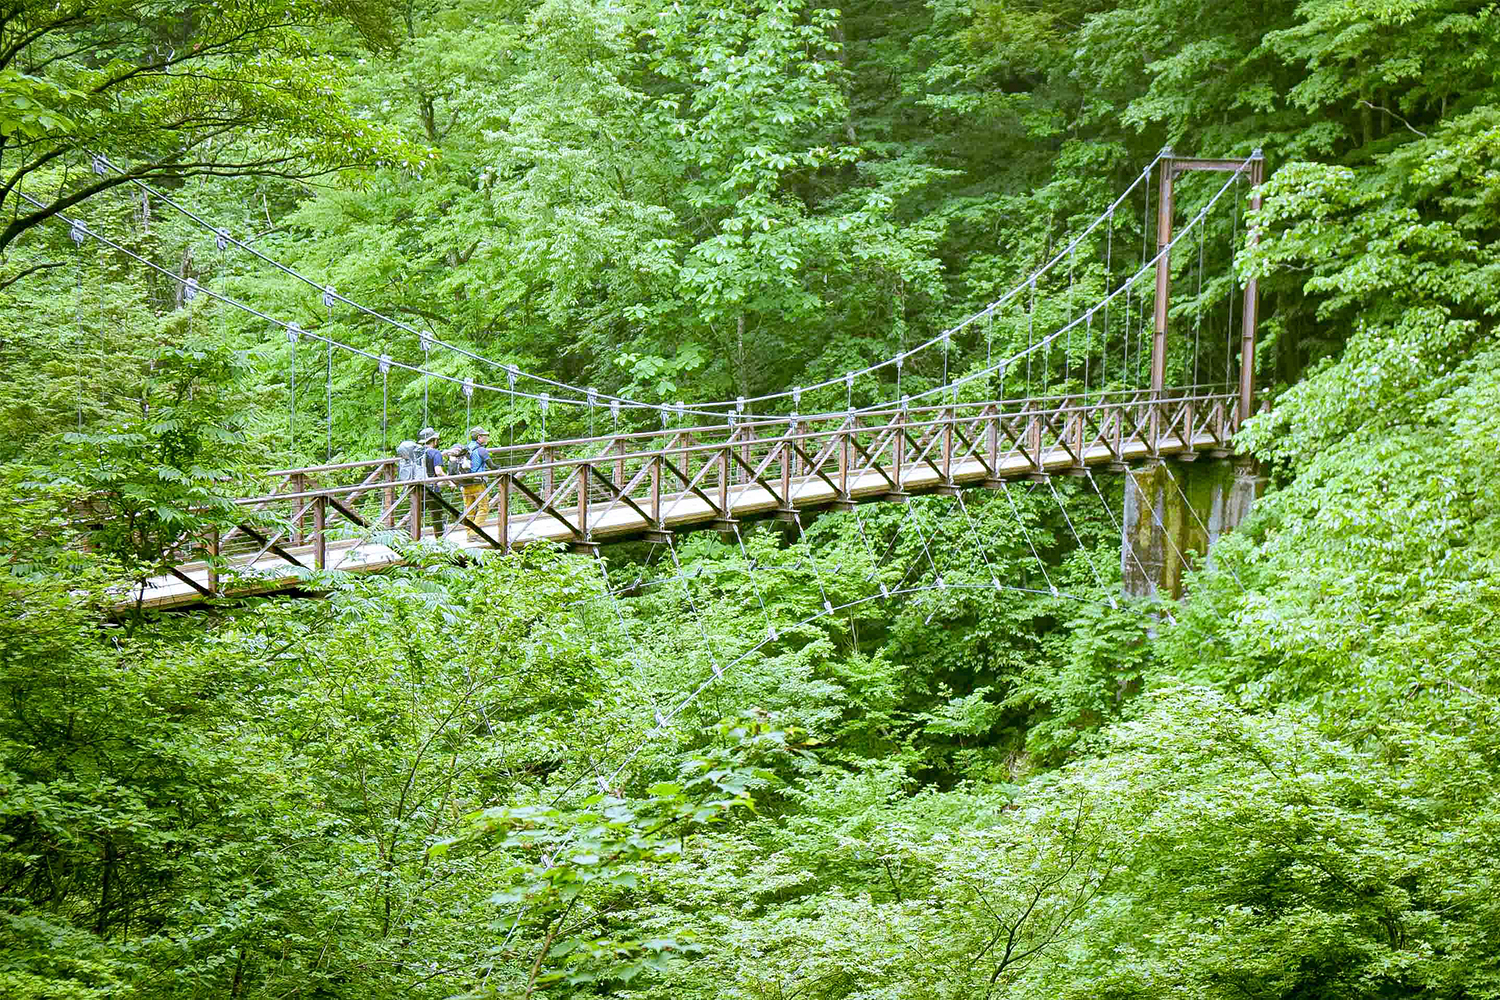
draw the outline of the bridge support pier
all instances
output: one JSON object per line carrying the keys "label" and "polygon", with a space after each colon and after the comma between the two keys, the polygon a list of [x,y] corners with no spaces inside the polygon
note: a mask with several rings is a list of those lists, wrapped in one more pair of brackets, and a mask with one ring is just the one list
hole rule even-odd
{"label": "bridge support pier", "polygon": [[1221,534],[1238,526],[1247,515],[1265,483],[1253,464],[1206,460],[1185,463],[1156,460],[1128,473],[1126,480],[1122,551],[1123,586],[1128,596],[1161,596],[1176,599],[1182,597],[1184,572],[1193,555],[1211,555],[1211,547]]}

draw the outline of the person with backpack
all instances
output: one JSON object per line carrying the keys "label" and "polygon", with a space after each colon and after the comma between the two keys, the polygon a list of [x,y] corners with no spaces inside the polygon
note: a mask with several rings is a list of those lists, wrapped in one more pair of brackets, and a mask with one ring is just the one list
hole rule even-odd
{"label": "person with backpack", "polygon": [[[417,479],[432,480],[448,474],[443,465],[443,454],[438,449],[438,432],[430,427],[423,427],[422,432],[417,435],[417,443],[421,447]],[[443,487],[429,485],[422,488],[428,490],[425,502],[435,537],[442,538],[449,525],[440,499],[443,494]]]}
{"label": "person with backpack", "polygon": [[[469,430],[469,441],[466,452],[460,460],[464,472],[481,473],[491,469],[491,458],[487,445],[489,437],[487,430],[481,426],[475,426]],[[465,509],[474,523],[483,526],[489,519],[489,498],[486,492],[488,482],[484,480],[472,480],[464,483],[462,489]],[[470,541],[478,541],[472,530],[469,535]]]}
{"label": "person with backpack", "polygon": [[415,441],[409,439],[400,443],[396,449],[396,481],[401,482],[409,482],[420,483],[427,478],[425,459],[425,449]]}

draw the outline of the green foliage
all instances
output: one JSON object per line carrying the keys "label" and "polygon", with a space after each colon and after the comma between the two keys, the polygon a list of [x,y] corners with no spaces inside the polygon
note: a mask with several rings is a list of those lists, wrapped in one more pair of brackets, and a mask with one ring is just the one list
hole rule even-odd
{"label": "green foliage", "polygon": [[138,599],[143,598],[147,579],[161,574],[183,555],[203,550],[210,532],[229,529],[240,519],[231,500],[224,496],[234,469],[245,460],[238,447],[245,439],[235,420],[243,365],[232,353],[214,345],[163,349],[150,363],[140,419],[99,432],[70,432],[63,437],[70,447],[63,457],[67,478],[80,492],[83,507],[94,524],[86,533],[93,547],[116,563],[136,585]]}
{"label": "green foliage", "polygon": [[[1495,10],[1443,0],[1412,3],[855,4],[429,0],[403,4],[21,4],[0,22],[0,204],[14,205],[0,277],[0,558],[0,994],[37,998],[588,996],[770,998],[1493,996],[1497,988],[1494,855],[1500,580],[1500,356],[1494,349],[1500,223]],[[227,489],[271,465],[376,454],[430,421],[450,435],[462,418],[523,441],[541,432],[541,407],[482,390],[468,408],[455,386],[310,348],[179,287],[185,276],[374,354],[497,385],[505,373],[377,323],[229,250],[156,202],[104,188],[83,154],[101,150],[173,182],[172,194],[313,278],[491,360],[657,401],[747,396],[840,375],[930,336],[1028,273],[1170,141],[1183,154],[1268,156],[1263,209],[1208,230],[1206,274],[1224,270],[1231,236],[1262,292],[1263,413],[1237,442],[1265,463],[1274,487],[1171,610],[1112,601],[1119,579],[1118,494],[1066,483],[896,504],[583,557],[542,548],[466,563],[432,554],[382,576],[312,575],[307,598],[253,599],[119,627],[118,594],[229,517]],[[1143,204],[1131,201],[1029,308],[1004,310],[903,366],[900,393],[921,392],[1072,317],[1135,266]],[[971,393],[1035,391],[1138,384],[1120,345],[1141,311]],[[1172,323],[1219,345],[1239,332],[1227,280],[1189,291],[1195,261],[1179,253]],[[20,181],[164,270],[149,273],[17,205]],[[837,410],[897,394],[892,373],[803,398],[803,410]],[[603,429],[608,412],[551,408],[551,437]],[[351,164],[366,171],[314,190],[295,181]],[[1190,215],[1212,189],[1186,178],[1178,205]],[[1178,336],[1169,377],[1196,373]]]}
{"label": "green foliage", "polygon": [[[473,816],[462,840],[474,840],[522,859],[501,874],[503,886],[488,902],[515,911],[505,936],[508,942],[523,923],[535,926],[541,939],[524,988],[528,997],[537,987],[561,981],[576,984],[610,981],[628,984],[643,973],[663,974],[681,964],[673,958],[701,951],[701,946],[671,937],[626,938],[599,935],[593,928],[641,888],[653,865],[679,857],[690,834],[722,820],[735,808],[754,808],[750,790],[775,778],[770,772],[750,766],[757,757],[786,752],[786,733],[774,730],[756,713],[746,713],[742,720],[724,720],[716,729],[729,743],[681,762],[677,781],[650,784],[643,799],[623,798],[605,792],[587,797],[574,809],[534,805],[493,807]],[[446,855],[448,844],[439,842],[429,853]]]}
{"label": "green foliage", "polygon": [[1319,297],[1318,316],[1322,321],[1352,326],[1346,349],[1289,392],[1287,403],[1249,432],[1248,440],[1265,456],[1299,464],[1365,422],[1445,393],[1454,365],[1472,353],[1498,306],[1493,278],[1500,266],[1494,239],[1500,227],[1492,184],[1479,178],[1500,159],[1496,138],[1500,120],[1493,109],[1483,109],[1447,122],[1429,138],[1417,139],[1386,157],[1379,170],[1361,171],[1329,165],[1301,164],[1284,168],[1267,188],[1272,198],[1258,220],[1267,241],[1248,260],[1252,273],[1305,272],[1305,289]]}
{"label": "green foliage", "polygon": [[0,206],[13,210],[11,222],[0,233],[0,251],[56,212],[125,182],[110,172],[90,176],[34,205],[21,198],[26,181],[56,184],[53,169],[100,153],[125,160],[135,176],[249,175],[314,176],[337,168],[380,162],[419,168],[427,155],[389,128],[360,117],[338,97],[346,65],[329,57],[331,34],[376,47],[393,45],[387,4],[361,2],[309,3],[304,0],[257,0],[249,3],[164,5],[150,0],[72,0],[62,5],[22,2],[9,7],[0,31],[0,150],[18,156],[0,180]]}

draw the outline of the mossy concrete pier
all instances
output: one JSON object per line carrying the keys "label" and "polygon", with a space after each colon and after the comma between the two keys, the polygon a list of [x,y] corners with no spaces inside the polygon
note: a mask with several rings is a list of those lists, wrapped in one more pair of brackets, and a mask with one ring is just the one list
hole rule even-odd
{"label": "mossy concrete pier", "polygon": [[1169,461],[1157,459],[1129,472],[1126,480],[1122,550],[1123,587],[1128,595],[1182,597],[1185,571],[1207,556],[1211,559],[1212,547],[1222,533],[1236,528],[1247,515],[1265,483],[1252,464],[1227,460]]}

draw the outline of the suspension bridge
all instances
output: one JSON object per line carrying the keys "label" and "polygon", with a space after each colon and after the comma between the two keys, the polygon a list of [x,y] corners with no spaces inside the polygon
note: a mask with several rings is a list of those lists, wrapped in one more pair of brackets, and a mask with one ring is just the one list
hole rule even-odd
{"label": "suspension bridge", "polygon": [[[368,360],[385,380],[393,369],[460,388],[466,401],[482,391],[535,402],[542,416],[541,440],[492,447],[493,470],[417,481],[400,480],[395,457],[269,471],[258,489],[236,498],[234,526],[183,540],[166,571],[130,600],[154,609],[190,605],[212,598],[305,587],[314,573],[378,571],[407,561],[412,543],[439,542],[465,553],[506,552],[538,542],[558,543],[597,555],[601,545],[634,538],[670,544],[674,532],[708,528],[738,539],[742,522],[769,517],[801,525],[805,514],[977,488],[1009,492],[1012,482],[1157,467],[1163,460],[1230,459],[1234,435],[1253,412],[1258,297],[1254,280],[1245,281],[1236,311],[1232,275],[1224,335],[1203,339],[1204,236],[1215,208],[1228,200],[1238,220],[1238,190],[1247,186],[1251,211],[1258,207],[1263,159],[1183,159],[1165,149],[1113,203],[1040,268],[991,303],[928,341],[836,378],[750,398],[674,404],[644,402],[519,371],[368,308],[262,253],[158,191],[136,184],[212,231],[221,250],[234,245],[315,289],[330,312],[343,305],[412,334],[423,354],[445,349],[504,373],[505,386],[449,375],[366,351],[275,317],[143,258],[77,219],[59,216],[77,244],[93,239],[177,281],[187,301],[203,295],[283,329],[293,354],[301,341],[324,344],[329,358],[329,449],[332,453],[331,361],[335,350]],[[1161,482],[1131,478],[1122,515],[1122,560],[1128,589],[1174,591],[1187,548],[1203,549],[1214,534],[1236,522],[1249,500],[1218,494],[1200,511],[1172,478],[1182,505],[1174,505]],[[1066,265],[1071,292],[1080,258],[1103,244],[1104,292],[1090,303],[1075,302],[1052,329],[1036,330],[1038,284]],[[544,424],[550,406],[608,408],[616,429],[606,434],[550,440]],[[1144,189],[1140,260],[1115,281],[1114,230],[1136,188]],[[1179,269],[1197,259],[1192,337],[1168,338],[1175,247]],[[1176,178],[1191,171],[1229,175],[1181,230],[1176,230]],[[934,387],[902,395],[902,372],[940,353],[944,375]],[[993,333],[997,320],[1025,330],[1027,345],[996,358]],[[954,340],[961,335],[986,352],[949,377]],[[854,407],[856,382],[891,394],[885,401]],[[659,415],[660,427],[619,430],[622,415]],[[1109,350],[1112,312],[1121,358],[1113,364]],[[1204,531],[1184,534],[1188,514]],[[95,171],[121,169],[97,156]],[[1021,396],[1007,393],[1025,371]],[[800,414],[804,400],[823,404]],[[844,406],[825,405],[842,392]],[[1153,221],[1152,177],[1158,181]]]}

